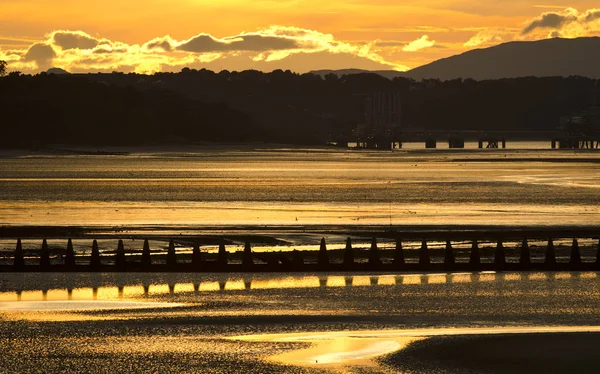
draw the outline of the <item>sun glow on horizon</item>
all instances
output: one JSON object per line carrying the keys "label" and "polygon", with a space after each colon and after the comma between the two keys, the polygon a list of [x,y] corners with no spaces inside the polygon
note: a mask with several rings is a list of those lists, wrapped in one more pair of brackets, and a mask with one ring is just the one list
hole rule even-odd
{"label": "sun glow on horizon", "polygon": [[600,36],[600,12],[591,1],[573,1],[567,6],[552,1],[545,5],[522,2],[509,2],[499,5],[494,2],[459,3],[449,0],[438,2],[409,1],[400,5],[384,0],[318,2],[313,0],[283,1],[188,1],[167,2],[163,0],[119,2],[108,0],[100,6],[87,2],[64,0],[50,5],[39,0],[4,0],[0,21],[0,59],[9,62],[9,70],[36,72],[58,67],[71,72],[127,72],[150,73],[160,71],[178,71],[185,67],[214,70],[291,70],[300,73],[318,69],[359,68],[369,70],[394,70],[403,71],[474,48],[482,48],[514,40],[535,40],[554,37]]}

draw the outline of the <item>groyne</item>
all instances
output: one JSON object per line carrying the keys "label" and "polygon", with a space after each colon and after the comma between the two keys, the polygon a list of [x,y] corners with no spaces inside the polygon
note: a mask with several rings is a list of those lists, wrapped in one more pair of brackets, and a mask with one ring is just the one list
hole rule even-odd
{"label": "groyne", "polygon": [[[141,249],[126,252],[123,239],[118,239],[115,250],[101,252],[97,240],[91,240],[89,253],[83,255],[75,253],[72,239],[65,239],[64,247],[57,251],[50,248],[46,239],[42,239],[38,250],[24,250],[22,240],[16,239],[14,252],[0,266],[1,272],[310,272],[329,271],[340,272],[349,271],[422,272],[457,271],[581,271],[600,270],[600,236],[593,228],[584,230],[542,231],[528,230],[511,231],[403,232],[342,233],[348,235],[344,249],[329,250],[326,237],[321,238],[318,251],[285,251],[269,252],[253,250],[252,236],[247,236],[243,242],[243,250],[231,252],[227,248],[227,242],[223,237],[216,252],[207,253],[201,245],[202,241],[191,238],[165,239],[168,243],[167,250],[153,251],[148,239],[136,241]],[[583,259],[579,243],[582,239],[588,243],[586,250],[587,256]],[[555,242],[562,242],[563,255],[558,259]],[[543,255],[532,256],[530,245],[534,240],[536,253],[543,251]],[[356,248],[352,243],[357,240],[363,244],[361,248]],[[381,240],[386,242],[386,249],[382,250],[379,245]],[[186,243],[186,252],[181,254],[182,243]],[[370,246],[363,249],[365,240],[370,240]],[[406,248],[407,241],[412,244],[411,250]],[[565,257],[565,240],[569,243]],[[590,260],[590,250],[594,252],[594,258]],[[510,249],[505,246],[507,242],[512,243]],[[430,248],[433,242],[436,246],[435,251]],[[395,244],[395,248],[390,249],[390,242]],[[440,251],[440,244],[446,243]],[[415,249],[415,242],[420,243]]]}

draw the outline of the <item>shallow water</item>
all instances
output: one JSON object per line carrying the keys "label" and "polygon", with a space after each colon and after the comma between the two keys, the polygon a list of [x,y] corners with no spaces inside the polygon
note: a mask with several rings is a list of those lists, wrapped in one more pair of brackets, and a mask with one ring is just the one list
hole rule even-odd
{"label": "shallow water", "polygon": [[[325,367],[336,372],[398,372],[397,368],[381,364],[376,359],[380,354],[404,347],[411,339],[443,335],[597,331],[600,325],[600,284],[597,272],[573,273],[569,272],[424,274],[242,274],[118,274],[50,273],[0,274],[0,348],[8,368],[21,371],[34,364],[56,369],[67,368],[73,372],[85,370],[92,361],[96,372],[134,367],[138,371],[175,370],[206,372],[319,372]],[[315,367],[313,359],[321,363]],[[317,349],[324,344],[328,349]]]}
{"label": "shallow water", "polygon": [[600,184],[600,152],[590,151],[526,149],[488,150],[409,150],[381,152],[328,149],[268,149],[221,150],[201,149],[184,153],[145,152],[126,155],[26,155],[0,158],[0,225],[188,225],[192,227],[212,225],[350,225],[355,224],[404,225],[454,224],[517,225],[590,225],[600,222],[598,191]]}

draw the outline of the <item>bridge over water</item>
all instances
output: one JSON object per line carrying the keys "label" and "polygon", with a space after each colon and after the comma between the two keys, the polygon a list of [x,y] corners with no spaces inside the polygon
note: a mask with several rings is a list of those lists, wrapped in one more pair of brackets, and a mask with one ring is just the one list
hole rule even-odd
{"label": "bridge over water", "polygon": [[507,142],[524,141],[548,142],[549,148],[574,149],[600,149],[600,131],[579,132],[567,131],[478,131],[465,130],[457,131],[436,130],[432,131],[414,130],[398,130],[394,132],[389,131],[384,134],[358,135],[347,137],[340,136],[336,141],[337,145],[346,147],[353,143],[359,148],[382,149],[402,148],[404,143],[424,143],[425,148],[438,148],[441,143],[446,143],[449,148],[464,148],[466,142],[477,142],[480,148],[506,148]]}

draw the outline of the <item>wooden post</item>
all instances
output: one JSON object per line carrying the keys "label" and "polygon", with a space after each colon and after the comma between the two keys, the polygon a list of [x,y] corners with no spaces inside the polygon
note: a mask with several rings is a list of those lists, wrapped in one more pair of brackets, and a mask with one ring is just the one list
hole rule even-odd
{"label": "wooden post", "polygon": [[546,250],[546,254],[544,263],[546,268],[549,269],[554,269],[557,265],[556,261],[556,257],[554,245],[552,239],[549,239]]}
{"label": "wooden post", "polygon": [[403,268],[405,264],[405,260],[402,245],[402,241],[401,239],[397,239],[393,262],[393,265],[396,270],[400,270]]}
{"label": "wooden post", "polygon": [[479,270],[481,265],[481,261],[480,256],[478,244],[477,240],[473,240],[472,245],[469,264],[472,270]]}
{"label": "wooden post", "polygon": [[115,258],[115,265],[117,269],[117,270],[121,271],[125,270],[125,252],[124,245],[122,240],[119,240]]}
{"label": "wooden post", "polygon": [[447,269],[451,269],[454,267],[455,263],[455,259],[452,246],[450,240],[447,240],[446,243],[445,255],[444,260],[444,267]]}
{"label": "wooden post", "polygon": [[75,255],[73,246],[72,241],[71,239],[68,239],[67,248],[66,247],[65,265],[68,269],[72,269],[76,266]]}
{"label": "wooden post", "polygon": [[329,267],[329,259],[327,251],[325,239],[323,238],[322,238],[318,255],[317,266],[319,270],[327,270]]}
{"label": "wooden post", "polygon": [[344,269],[349,270],[353,269],[354,265],[354,254],[350,237],[348,237],[346,241],[346,246],[344,252],[343,265]]}
{"label": "wooden post", "polygon": [[496,270],[503,270],[506,266],[506,257],[504,253],[504,245],[502,245],[502,239],[498,239],[498,243],[496,246],[496,252],[494,256],[494,264],[496,268]]}
{"label": "wooden post", "polygon": [[201,263],[201,254],[200,250],[199,245],[198,243],[194,243],[192,255],[192,259],[191,263],[193,270],[198,271],[200,271],[202,266]]}
{"label": "wooden post", "polygon": [[519,263],[522,269],[530,269],[531,267],[531,261],[530,252],[527,239],[525,237],[522,242],[520,259]]}
{"label": "wooden post", "polygon": [[166,261],[166,265],[169,267],[173,267],[177,265],[176,251],[175,248],[174,240],[172,238],[169,243],[169,244]]}
{"label": "wooden post", "polygon": [[90,262],[90,267],[93,269],[97,269],[100,267],[101,263],[100,255],[97,240],[93,240],[92,247],[91,257]]}
{"label": "wooden post", "polygon": [[217,256],[217,266],[222,269],[226,267],[228,262],[227,256],[228,258],[228,256],[224,243],[219,244],[219,248]]}
{"label": "wooden post", "polygon": [[421,248],[419,252],[419,263],[420,267],[424,270],[429,268],[430,264],[430,259],[428,251],[427,242],[423,239]]}
{"label": "wooden post", "polygon": [[141,261],[141,265],[143,269],[147,269],[151,267],[151,253],[149,243],[150,242],[146,239],[144,242],[143,247]]}
{"label": "wooden post", "polygon": [[379,268],[382,264],[379,255],[376,238],[374,236],[372,239],[371,247],[369,253],[369,267],[374,268]]}
{"label": "wooden post", "polygon": [[13,266],[17,271],[21,271],[25,268],[24,256],[21,239],[17,240],[16,248],[14,253],[14,257]]}
{"label": "wooden post", "polygon": [[573,239],[570,261],[570,266],[576,269],[580,267],[581,265],[581,257],[577,239]]}
{"label": "wooden post", "polygon": [[242,260],[242,266],[244,270],[251,270],[253,266],[253,258],[250,241],[246,241],[245,243]]}
{"label": "wooden post", "polygon": [[46,239],[43,239],[42,245],[40,253],[40,268],[43,270],[48,270],[50,267],[50,255],[48,246],[47,241]]}

